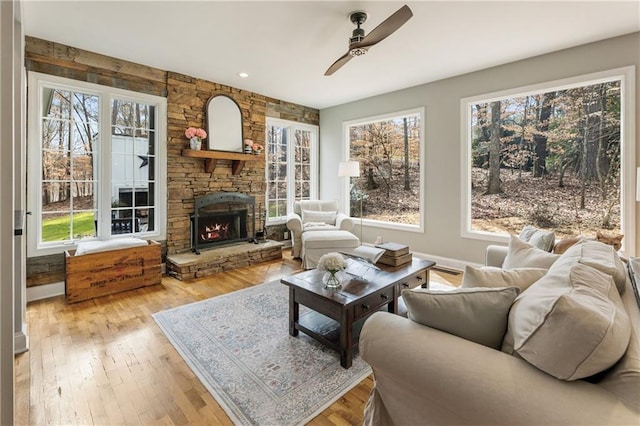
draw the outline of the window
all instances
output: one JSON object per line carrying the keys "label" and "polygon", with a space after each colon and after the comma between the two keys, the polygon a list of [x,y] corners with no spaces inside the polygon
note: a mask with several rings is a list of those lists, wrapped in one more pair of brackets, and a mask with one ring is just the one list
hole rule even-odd
{"label": "window", "polygon": [[423,231],[423,203],[421,197],[423,193],[423,109],[416,109],[353,121],[344,124],[345,137],[347,142],[349,160],[360,162],[360,176],[351,178],[349,194],[350,215],[354,217],[362,217],[369,225],[392,228]]}
{"label": "window", "polygon": [[166,193],[157,183],[166,180],[166,165],[157,161],[158,154],[165,158],[165,146],[158,142],[165,139],[166,99],[35,73],[29,73],[29,170],[38,172],[29,175],[29,207],[32,212],[29,237],[29,255],[53,254],[84,239],[106,239],[122,235],[164,238],[164,208]]}
{"label": "window", "polygon": [[[532,224],[540,228],[554,230],[558,239],[579,235],[595,236],[596,232],[611,234],[625,233],[625,240],[631,228],[624,232],[625,202],[633,204],[633,195],[625,194],[623,182],[633,182],[633,143],[625,143],[625,109],[633,96],[625,93],[625,73],[618,70],[505,93],[492,94],[462,100],[465,136],[463,173],[463,204],[467,210],[462,235],[474,237],[489,237],[500,234],[518,234],[525,224]],[[627,226],[633,226],[633,213],[627,217]]]}
{"label": "window", "polygon": [[267,118],[266,135],[266,172],[267,190],[266,201],[267,223],[272,223],[284,222],[288,213],[293,211],[294,201],[316,199],[318,178],[317,165],[317,153],[318,127],[289,121]]}

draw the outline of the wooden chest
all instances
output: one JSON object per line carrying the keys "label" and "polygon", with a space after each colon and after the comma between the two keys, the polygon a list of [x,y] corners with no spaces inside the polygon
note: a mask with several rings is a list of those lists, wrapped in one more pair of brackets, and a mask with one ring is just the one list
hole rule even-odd
{"label": "wooden chest", "polygon": [[119,249],[75,256],[75,250],[65,251],[65,290],[67,301],[73,303],[111,294],[160,283],[161,279],[161,245],[154,241],[149,241],[146,246]]}

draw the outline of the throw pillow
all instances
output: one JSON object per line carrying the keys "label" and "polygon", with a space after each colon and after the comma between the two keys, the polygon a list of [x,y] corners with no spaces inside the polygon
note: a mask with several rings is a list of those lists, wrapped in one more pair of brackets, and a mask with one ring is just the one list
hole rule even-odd
{"label": "throw pillow", "polygon": [[420,288],[403,290],[402,296],[408,311],[408,317],[415,322],[434,328],[495,349],[499,349],[507,327],[508,314],[510,307],[520,290],[516,287],[499,287],[497,288],[464,288],[441,292]]}
{"label": "throw pillow", "polygon": [[466,266],[462,282],[460,288],[487,287],[517,287],[522,291],[526,290],[529,286],[541,278],[547,273],[547,269],[539,268],[517,268],[509,270],[493,267],[486,267],[478,268],[471,266]]}
{"label": "throw pillow", "polygon": [[631,332],[631,324],[611,276],[580,262],[569,265],[553,266],[546,275],[519,296],[514,303],[509,314],[508,329],[503,347],[511,343],[515,353],[533,365],[558,379],[575,380],[594,375],[614,365],[624,354],[629,343]]}
{"label": "throw pillow", "polygon": [[584,240],[579,243],[567,249],[561,258],[563,263],[572,263],[579,262],[583,264],[588,265],[602,272],[612,276],[620,294],[624,293],[626,283],[627,275],[626,267],[613,247],[609,245],[596,241],[590,240]]}
{"label": "throw pillow", "polygon": [[525,225],[519,235],[519,238],[524,241],[529,243],[535,247],[550,252],[553,248],[555,241],[555,235],[554,231],[547,231],[539,229],[531,225]]}
{"label": "throw pillow", "polygon": [[551,266],[560,256],[555,254],[549,253],[530,244],[511,234],[509,245],[508,252],[503,264],[503,269],[511,269],[527,267],[549,269]]}
{"label": "throw pillow", "polygon": [[320,211],[306,210],[302,210],[302,224],[311,223],[324,223],[330,225],[335,225],[337,211]]}
{"label": "throw pillow", "polygon": [[[627,404],[631,406],[636,410],[640,411],[640,340],[637,336],[631,339],[629,345],[624,355],[616,365],[611,370],[607,371],[603,378],[599,381],[599,385],[616,395]],[[640,334],[640,311],[638,308],[638,299],[634,291],[628,290],[621,297],[632,326],[632,333]],[[630,258],[629,265],[636,259]]]}

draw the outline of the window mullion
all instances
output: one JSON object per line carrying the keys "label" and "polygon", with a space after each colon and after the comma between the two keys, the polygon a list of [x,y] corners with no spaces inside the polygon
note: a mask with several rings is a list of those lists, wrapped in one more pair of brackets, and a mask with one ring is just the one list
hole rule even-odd
{"label": "window mullion", "polygon": [[111,229],[111,214],[110,210],[111,204],[111,154],[112,150],[111,145],[111,96],[104,95],[100,97],[99,120],[100,137],[99,142],[99,169],[96,173],[100,190],[97,202],[97,220],[99,225],[98,238],[105,239],[110,237]]}
{"label": "window mullion", "polygon": [[288,141],[287,146],[287,208],[288,212],[293,212],[293,210],[295,199],[295,148],[294,131],[292,126],[286,127],[287,141]]}

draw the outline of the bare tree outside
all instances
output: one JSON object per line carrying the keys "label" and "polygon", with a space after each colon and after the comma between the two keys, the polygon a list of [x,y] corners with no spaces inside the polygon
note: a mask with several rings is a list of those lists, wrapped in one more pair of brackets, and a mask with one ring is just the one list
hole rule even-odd
{"label": "bare tree outside", "polygon": [[94,177],[95,161],[95,148],[98,141],[98,96],[83,93],[53,89],[46,89],[44,94],[45,106],[42,117],[42,241],[58,241],[95,235],[94,221],[96,205],[96,201],[94,196],[96,181]]}
{"label": "bare tree outside", "polygon": [[348,128],[350,160],[359,162],[361,171],[360,178],[351,178],[352,187],[350,195],[351,216],[360,218],[360,208],[364,218],[393,223],[420,225],[420,142],[421,116],[418,112],[405,115],[381,120],[351,124]]}
{"label": "bare tree outside", "polygon": [[555,230],[558,236],[594,235],[597,231],[615,233],[620,231],[620,173],[621,169],[620,122],[620,81],[616,80],[573,88],[470,105],[472,116],[472,163],[471,178],[472,198],[471,202],[472,230],[517,234],[525,224],[532,224],[542,228]]}

